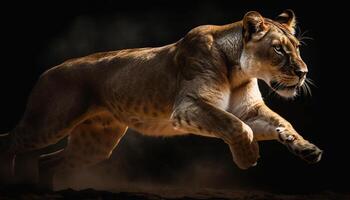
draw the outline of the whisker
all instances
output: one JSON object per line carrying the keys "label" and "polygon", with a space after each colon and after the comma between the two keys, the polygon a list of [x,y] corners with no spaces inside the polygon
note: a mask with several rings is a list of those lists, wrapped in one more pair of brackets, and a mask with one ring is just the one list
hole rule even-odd
{"label": "whisker", "polygon": [[309,96],[310,97],[311,96],[307,87],[305,83],[303,86],[305,90],[305,96]]}
{"label": "whisker", "polygon": [[281,82],[277,82],[277,85],[275,85],[274,89],[270,88],[270,90],[268,94],[267,93],[267,97],[271,95],[272,93],[274,96],[275,97],[281,97],[277,94],[277,90],[281,89],[279,88],[282,87],[282,83]]}
{"label": "whisker", "polygon": [[304,83],[301,87],[302,91],[302,94],[306,96],[307,96],[307,92],[305,86],[305,85]]}
{"label": "whisker", "polygon": [[274,90],[270,88],[268,93],[267,96],[268,97],[275,92],[274,91]]}
{"label": "whisker", "polygon": [[309,31],[310,30],[305,30],[305,31],[301,33],[301,37],[308,33]]}
{"label": "whisker", "polygon": [[298,39],[303,37],[310,31],[306,30],[303,32],[302,33],[299,27],[299,31],[300,31],[297,37]]}
{"label": "whisker", "polygon": [[266,97],[268,97],[274,92],[272,88],[268,87],[268,89],[269,89]]}
{"label": "whisker", "polygon": [[300,33],[299,31],[299,33],[297,37],[297,38],[302,45],[307,46],[307,42],[306,44],[305,40],[315,40],[311,37],[305,35],[310,31],[307,30],[303,32],[301,32],[299,28]]}
{"label": "whisker", "polygon": [[310,96],[311,97],[312,97],[312,93],[310,88],[308,84],[309,83],[304,83],[305,86]]}
{"label": "whisker", "polygon": [[297,35],[297,39],[300,35],[301,33],[301,30],[299,26],[296,26],[297,32],[296,30]]}
{"label": "whisker", "polygon": [[301,35],[300,40],[315,40],[311,37],[307,36],[302,36]]}
{"label": "whisker", "polygon": [[314,40],[314,38],[310,36],[303,36],[302,39],[305,40]]}
{"label": "whisker", "polygon": [[315,83],[312,79],[308,78],[306,78],[305,81],[306,82],[317,88],[317,87]]}
{"label": "whisker", "polygon": [[276,87],[277,91],[278,90],[282,87],[284,86],[284,84],[280,82],[279,82]]}
{"label": "whisker", "polygon": [[307,86],[307,84],[304,84],[305,91],[306,95],[307,96],[311,97],[311,96],[310,92]]}

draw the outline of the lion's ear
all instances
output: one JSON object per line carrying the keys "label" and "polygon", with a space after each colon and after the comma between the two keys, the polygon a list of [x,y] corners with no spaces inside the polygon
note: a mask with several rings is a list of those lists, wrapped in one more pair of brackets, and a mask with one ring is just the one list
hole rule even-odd
{"label": "lion's ear", "polygon": [[275,21],[279,22],[280,23],[286,27],[292,34],[295,34],[296,18],[296,17],[293,11],[289,9],[286,10],[281,13],[281,14],[276,17]]}
{"label": "lion's ear", "polygon": [[252,39],[254,40],[258,40],[263,37],[266,33],[267,31],[267,27],[265,24],[264,19],[258,12],[254,11],[251,11],[246,13],[243,19],[244,35],[245,41],[248,41]]}

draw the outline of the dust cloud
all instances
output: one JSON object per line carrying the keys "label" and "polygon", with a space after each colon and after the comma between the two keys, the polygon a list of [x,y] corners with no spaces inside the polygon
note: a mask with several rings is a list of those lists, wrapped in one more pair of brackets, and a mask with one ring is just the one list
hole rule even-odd
{"label": "dust cloud", "polygon": [[[171,191],[176,193],[177,190],[183,192],[191,188],[189,192],[208,188],[221,189],[233,187],[238,188],[240,177],[235,173],[238,172],[231,159],[229,150],[221,140],[215,139],[209,139],[196,136],[183,136],[168,138],[153,138],[141,135],[133,131],[129,130],[113,153],[110,159],[96,165],[80,170],[73,171],[56,177],[55,184],[55,190],[70,188],[79,190],[88,188],[92,188],[100,190],[138,192],[146,192],[159,193]],[[223,152],[217,155],[217,148]]]}

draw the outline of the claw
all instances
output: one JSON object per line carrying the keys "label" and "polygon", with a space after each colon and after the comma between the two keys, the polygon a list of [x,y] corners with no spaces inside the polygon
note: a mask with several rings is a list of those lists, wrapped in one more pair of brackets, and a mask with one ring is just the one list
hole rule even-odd
{"label": "claw", "polygon": [[288,135],[286,139],[288,142],[291,142],[295,140],[295,137],[291,135]]}
{"label": "claw", "polygon": [[280,142],[284,143],[287,142],[292,142],[296,140],[296,137],[294,135],[285,133],[284,132],[280,132],[278,135]]}
{"label": "claw", "polygon": [[286,128],[281,127],[277,127],[276,130],[278,133],[282,133],[285,129]]}

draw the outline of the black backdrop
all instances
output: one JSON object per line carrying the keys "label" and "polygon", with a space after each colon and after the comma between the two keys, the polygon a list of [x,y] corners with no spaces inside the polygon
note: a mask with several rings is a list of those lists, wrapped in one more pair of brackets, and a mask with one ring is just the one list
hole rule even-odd
{"label": "black backdrop", "polygon": [[[342,38],[347,35],[345,17],[340,5],[335,2],[316,3],[312,5],[306,5],[302,2],[285,3],[281,1],[274,2],[250,1],[165,1],[161,2],[149,1],[140,2],[134,1],[123,2],[113,1],[60,1],[47,2],[34,5],[30,3],[16,2],[1,6],[1,40],[0,89],[1,93],[0,104],[0,132],[7,132],[16,125],[24,110],[27,97],[39,75],[47,69],[69,58],[81,56],[100,51],[150,46],[160,46],[177,41],[193,27],[204,24],[225,24],[240,20],[247,11],[256,10],[266,17],[272,18],[288,7],[293,9],[298,17],[299,26],[302,31],[308,31],[306,35],[312,37],[307,46],[302,47],[301,53],[309,67],[310,75],[318,87],[312,87],[313,97],[303,96],[293,101],[287,101],[273,95],[265,96],[267,103],[276,111],[289,120],[300,133],[324,150],[323,160],[315,165],[308,165],[292,155],[283,147],[275,142],[265,142],[260,144],[262,157],[257,167],[242,172],[233,164],[227,147],[220,140],[197,137],[153,138],[143,137],[132,132],[125,137],[111,159],[100,165],[105,167],[97,175],[106,176],[117,182],[122,179],[132,185],[140,182],[174,186],[198,187],[266,189],[286,192],[336,190],[349,191],[346,182],[349,177],[348,151],[347,106],[346,74],[338,72],[347,70],[346,55],[340,53],[348,50],[342,50],[346,42]],[[87,180],[88,186],[101,185]],[[317,8],[322,4],[326,8]],[[89,173],[95,173],[93,168]],[[98,182],[105,180],[97,178]],[[342,118],[340,113],[345,114]]]}

